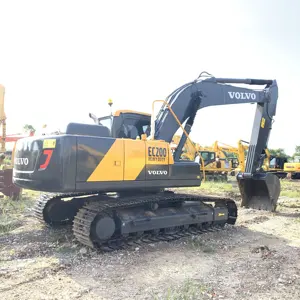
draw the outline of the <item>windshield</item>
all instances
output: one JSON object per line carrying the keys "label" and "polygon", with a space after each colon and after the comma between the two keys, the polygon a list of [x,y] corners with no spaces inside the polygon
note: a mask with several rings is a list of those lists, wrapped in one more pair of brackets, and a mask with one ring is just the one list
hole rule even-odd
{"label": "windshield", "polygon": [[215,153],[213,152],[201,152],[201,155],[204,161],[204,162],[211,161],[215,159]]}

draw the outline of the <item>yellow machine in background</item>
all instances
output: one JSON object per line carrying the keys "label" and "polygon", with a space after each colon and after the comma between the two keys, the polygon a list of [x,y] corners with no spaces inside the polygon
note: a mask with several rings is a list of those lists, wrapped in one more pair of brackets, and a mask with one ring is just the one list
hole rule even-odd
{"label": "yellow machine in background", "polygon": [[300,179],[300,162],[300,158],[298,158],[299,161],[297,162],[288,162],[284,163],[284,172],[287,172],[289,175],[291,179]]}
{"label": "yellow machine in background", "polygon": [[[195,161],[199,162],[201,168],[205,171],[200,174],[208,180],[216,180],[227,181],[227,177],[231,171],[233,167],[232,162],[230,161],[222,150],[218,149],[214,145],[210,147],[204,146],[199,145],[201,144],[195,143],[192,146],[188,139],[184,146],[182,156],[181,154],[181,159],[186,160]],[[175,149],[179,143],[181,136],[175,134],[172,141],[174,149]]]}
{"label": "yellow machine in background", "polygon": [[[225,151],[237,155],[238,162],[238,166],[234,166],[233,171],[232,169],[231,175],[235,175],[239,172],[245,172],[246,159],[247,153],[249,147],[247,142],[239,139],[237,148],[223,143],[221,147],[220,142],[216,141],[214,144],[214,151]],[[268,149],[265,149],[266,158],[265,159],[262,168],[264,171],[273,173],[282,179],[287,176],[287,172],[284,171],[283,167],[287,160],[286,157],[275,156],[271,155]]]}
{"label": "yellow machine in background", "polygon": [[242,171],[243,172],[245,171],[246,157],[246,153],[248,149],[248,146],[245,141],[241,140],[238,141],[238,146],[236,147],[223,143],[216,141],[215,142],[213,146],[214,147],[214,151],[232,153],[236,155],[236,157],[232,156],[232,157],[227,156],[229,161],[230,159],[232,167],[231,170],[230,175],[235,176],[238,172]]}
{"label": "yellow machine in background", "polygon": [[287,157],[277,156],[271,155],[268,149],[265,149],[266,155],[267,156],[263,167],[264,168],[266,172],[271,172],[278,176],[281,179],[283,179],[287,177],[287,172],[284,168],[284,167],[288,160]]}

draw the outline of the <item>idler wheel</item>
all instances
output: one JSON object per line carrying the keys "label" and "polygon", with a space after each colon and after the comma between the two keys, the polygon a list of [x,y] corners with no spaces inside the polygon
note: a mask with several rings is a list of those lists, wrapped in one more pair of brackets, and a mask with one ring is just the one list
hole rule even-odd
{"label": "idler wheel", "polygon": [[93,223],[92,237],[97,241],[105,241],[111,238],[113,235],[115,231],[116,227],[114,219],[107,215],[101,215],[97,216]]}

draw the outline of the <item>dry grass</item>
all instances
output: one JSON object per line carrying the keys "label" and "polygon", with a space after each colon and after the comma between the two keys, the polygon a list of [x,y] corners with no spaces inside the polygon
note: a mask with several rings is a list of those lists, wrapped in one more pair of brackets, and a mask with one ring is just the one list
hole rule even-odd
{"label": "dry grass", "polygon": [[[85,248],[74,240],[70,229],[66,228],[58,230],[47,229],[36,221],[32,216],[32,208],[36,197],[40,193],[25,191],[22,201],[13,201],[9,199],[0,199],[0,291],[3,299],[56,299],[73,299],[77,298],[89,300],[96,299],[193,299],[299,299],[300,291],[299,263],[300,253],[299,229],[300,219],[298,209],[300,202],[300,183],[286,181],[282,181],[282,197],[278,213],[273,214],[266,212],[245,209],[241,208],[239,212],[238,225],[226,228],[221,232],[208,233],[197,237],[191,237],[176,242],[158,243],[142,247],[136,251],[119,251],[107,254],[101,254]],[[231,196],[238,199],[240,196],[236,182],[204,182],[200,187],[182,190],[188,192]],[[270,251],[259,253],[250,252],[252,248],[267,246]]]}
{"label": "dry grass", "polygon": [[22,200],[14,201],[9,198],[4,198],[0,199],[0,235],[5,234],[21,226],[26,212],[30,210],[34,203],[34,196],[38,193],[31,191],[25,191],[22,196]]}
{"label": "dry grass", "polygon": [[176,288],[170,288],[166,294],[162,297],[158,297],[157,295],[154,295],[154,299],[176,300],[180,300],[197,299],[201,300],[202,299],[212,299],[214,293],[210,291],[209,290],[205,285],[194,280],[188,279]]}

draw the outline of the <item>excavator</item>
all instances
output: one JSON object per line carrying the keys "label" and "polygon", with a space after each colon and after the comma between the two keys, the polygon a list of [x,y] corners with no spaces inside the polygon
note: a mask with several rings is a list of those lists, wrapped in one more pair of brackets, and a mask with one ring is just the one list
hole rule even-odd
{"label": "excavator", "polygon": [[294,162],[288,162],[284,163],[284,173],[285,171],[288,175],[289,173],[289,178],[293,179],[300,179],[300,157],[297,157]]}
{"label": "excavator", "polygon": [[[238,146],[236,147],[231,146],[224,143],[221,143],[217,141],[214,144],[214,151],[224,151],[236,154],[238,158],[238,166],[232,171],[235,175],[239,172],[245,170],[246,155],[245,152],[248,151],[249,143],[240,139],[238,142]],[[271,155],[268,149],[264,149],[266,157],[265,158],[264,163],[262,167],[266,172],[271,172],[277,176],[282,179],[286,178],[287,174],[283,169],[285,162],[287,162],[287,158],[285,157]]]}
{"label": "excavator", "polygon": [[[227,176],[231,173],[234,163],[231,159],[227,157],[224,151],[216,147],[215,144],[211,147],[203,146],[197,143],[190,144],[188,139],[183,148],[181,159],[186,159],[192,161],[199,160],[202,170],[201,177],[202,175],[202,180],[227,181]],[[174,135],[172,142],[174,145],[174,151],[180,142],[181,136],[179,135]]]}
{"label": "excavator", "polygon": [[283,179],[287,177],[287,173],[284,169],[285,162],[286,164],[289,158],[282,156],[271,155],[268,149],[265,149],[266,154],[266,158],[264,167],[267,172],[271,172],[277,176],[281,179]]}
{"label": "excavator", "polygon": [[[180,160],[182,149],[191,131],[198,110],[210,106],[252,103],[257,104],[245,170],[236,175],[242,198],[241,206],[270,211],[275,211],[280,192],[280,182],[277,176],[262,171],[261,167],[265,157],[263,151],[266,147],[276,109],[278,94],[277,80],[218,78],[206,73],[201,73],[196,79],[177,88],[164,100],[155,100],[152,104],[152,116],[130,111],[118,111],[111,116],[99,118],[93,115],[96,124],[69,123],[64,133],[50,136],[30,137],[17,141],[15,151],[13,182],[21,188],[41,191],[34,210],[37,218],[42,222],[52,227],[72,223],[73,233],[78,242],[88,247],[109,251],[120,249],[136,243],[141,244],[155,241],[176,239],[188,235],[201,233],[208,230],[220,230],[227,224],[235,225],[238,213],[235,201],[229,198],[176,192],[169,188],[184,187],[197,187],[201,185],[200,166],[197,162]],[[184,130],[176,150],[172,153],[170,146],[173,137],[179,128]],[[263,86],[261,90],[240,87],[239,84]],[[156,103],[162,103],[159,112],[154,114]]]}
{"label": "excavator", "polygon": [[222,152],[221,151],[228,153],[232,153],[236,155],[237,156],[232,158],[232,168],[230,174],[231,175],[237,175],[237,173],[246,171],[245,170],[246,154],[247,149],[248,151],[248,146],[245,141],[241,140],[238,141],[238,146],[236,147],[231,146],[227,144],[216,141],[214,142],[213,147],[214,151]]}

